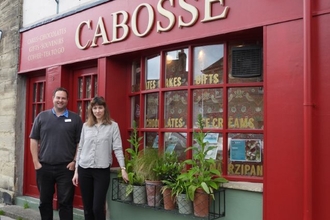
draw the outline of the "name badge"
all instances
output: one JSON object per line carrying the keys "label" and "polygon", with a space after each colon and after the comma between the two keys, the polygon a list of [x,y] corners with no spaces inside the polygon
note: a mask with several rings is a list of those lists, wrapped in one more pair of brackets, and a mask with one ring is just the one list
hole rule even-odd
{"label": "name badge", "polygon": [[71,119],[65,119],[65,122],[71,122]]}

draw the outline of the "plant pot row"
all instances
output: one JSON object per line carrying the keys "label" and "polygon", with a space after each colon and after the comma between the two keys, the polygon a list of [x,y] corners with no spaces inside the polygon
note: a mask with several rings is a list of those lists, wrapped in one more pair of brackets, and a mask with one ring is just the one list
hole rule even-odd
{"label": "plant pot row", "polygon": [[162,204],[165,210],[175,210],[177,209],[180,214],[184,214],[189,215],[193,213],[196,217],[207,217],[209,213],[209,208],[210,196],[201,189],[196,190],[195,200],[192,202],[186,194],[179,194],[173,197],[171,189],[166,189],[161,192],[161,182],[151,181],[147,181],[146,185],[138,186],[133,186],[133,192],[126,196],[126,190],[127,184],[123,183],[119,183],[119,199],[124,202],[131,202],[134,204],[142,205],[146,204],[151,207],[161,207]]}

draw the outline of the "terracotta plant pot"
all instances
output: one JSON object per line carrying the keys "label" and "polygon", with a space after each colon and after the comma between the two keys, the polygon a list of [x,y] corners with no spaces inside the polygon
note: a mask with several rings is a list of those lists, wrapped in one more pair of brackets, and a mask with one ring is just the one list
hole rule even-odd
{"label": "terracotta plant pot", "polygon": [[146,186],[147,200],[147,204],[152,207],[156,207],[160,206],[161,202],[161,192],[162,182],[160,181],[147,181],[146,179]]}
{"label": "terracotta plant pot", "polygon": [[172,190],[168,188],[169,189],[165,189],[163,193],[164,207],[165,210],[171,210],[175,209],[175,198],[171,195],[172,191]]}
{"label": "terracotta plant pot", "polygon": [[194,215],[198,217],[207,217],[209,214],[210,196],[201,188],[197,188],[195,194],[193,203],[194,211]]}

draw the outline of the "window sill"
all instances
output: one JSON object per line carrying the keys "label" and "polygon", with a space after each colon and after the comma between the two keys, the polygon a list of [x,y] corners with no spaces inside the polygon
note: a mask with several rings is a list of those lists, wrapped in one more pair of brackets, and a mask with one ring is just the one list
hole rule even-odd
{"label": "window sill", "polygon": [[228,183],[224,183],[223,186],[224,188],[231,189],[241,190],[255,192],[263,192],[263,183],[259,183],[243,182],[230,182]]}

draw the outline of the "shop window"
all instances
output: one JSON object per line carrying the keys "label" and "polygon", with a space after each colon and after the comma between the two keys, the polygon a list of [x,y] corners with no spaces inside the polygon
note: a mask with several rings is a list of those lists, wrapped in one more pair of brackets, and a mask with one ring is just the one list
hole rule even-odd
{"label": "shop window", "polygon": [[43,81],[38,81],[40,82],[35,82],[33,85],[33,94],[32,111],[32,115],[31,120],[33,121],[38,114],[42,111],[44,110],[45,103],[44,99],[44,95],[45,91],[44,92],[45,86],[45,82]]}
{"label": "shop window", "polygon": [[132,122],[135,121],[137,127],[141,127],[139,126],[140,118],[140,96],[138,95],[134,95],[136,96],[131,97],[131,107],[132,105],[131,112],[131,120]]}
{"label": "shop window", "polygon": [[224,47],[221,43],[217,45],[211,45],[195,47],[194,50],[194,66],[193,71],[194,75],[194,83],[195,85],[218,84],[223,82],[223,63]]}
{"label": "shop window", "polygon": [[157,56],[150,58],[149,57],[146,61],[146,77],[145,88],[146,90],[150,90],[159,88],[160,70],[160,55],[157,55]]}
{"label": "shop window", "polygon": [[[204,121],[204,129],[207,134],[205,140],[212,149],[206,157],[215,159],[217,168],[222,171],[226,178],[234,180],[239,179],[255,181],[262,181],[263,173],[263,161],[264,97],[262,63],[262,45],[256,41],[248,44],[228,42],[204,45],[187,45],[183,47],[166,51],[158,51],[159,55],[144,58],[140,58],[141,64],[132,62],[132,82],[131,105],[132,119],[138,122],[138,129],[144,138],[144,147],[157,148],[163,152],[176,152],[181,160],[192,157],[193,152],[188,153],[184,150],[189,146],[195,145],[193,136],[196,129],[198,129],[197,117],[200,113]],[[233,64],[233,59],[237,59],[237,55],[232,52],[239,51],[240,58],[244,59],[243,67],[253,64],[253,68],[249,68],[247,73],[245,68],[237,68],[233,71],[237,64]],[[139,114],[143,108],[143,114]],[[250,52],[251,48],[256,50]]]}
{"label": "shop window", "polygon": [[146,105],[145,110],[146,108],[145,117],[145,127],[148,128],[158,128],[159,114],[158,110],[159,104],[159,100],[158,93],[151,93],[147,94],[145,99],[146,101]]}
{"label": "shop window", "polygon": [[87,119],[88,114],[87,114],[89,102],[95,96],[97,96],[97,89],[98,91],[97,84],[97,75],[95,72],[91,72],[87,74],[85,73],[82,74],[80,71],[76,71],[75,76],[76,74],[77,80],[76,78],[77,86],[77,112],[83,120],[83,121]]}
{"label": "shop window", "polygon": [[164,115],[164,123],[165,123],[164,127],[169,128],[186,128],[187,126],[187,120],[188,102],[187,91],[185,90],[181,90],[177,91],[173,91],[167,92],[165,94],[165,99],[164,106],[165,110]]}
{"label": "shop window", "polygon": [[263,129],[263,92],[262,88],[258,87],[240,87],[238,88],[232,88],[228,89],[228,129]]}
{"label": "shop window", "polygon": [[188,49],[179,49],[181,50],[177,50],[166,52],[165,73],[165,87],[172,87],[187,86],[188,84]]}
{"label": "shop window", "polygon": [[228,134],[228,175],[243,176],[263,177],[263,165],[262,161],[263,149],[263,134],[253,134],[233,133]]}
{"label": "shop window", "polygon": [[141,91],[140,90],[140,84],[141,72],[140,63],[135,61],[132,66],[132,90],[130,91],[135,92]]}
{"label": "shop window", "polygon": [[193,91],[193,124],[194,128],[198,128],[197,119],[198,114],[202,115],[205,121],[205,128],[223,128],[223,95],[222,88],[219,88],[215,89],[197,89]]}

